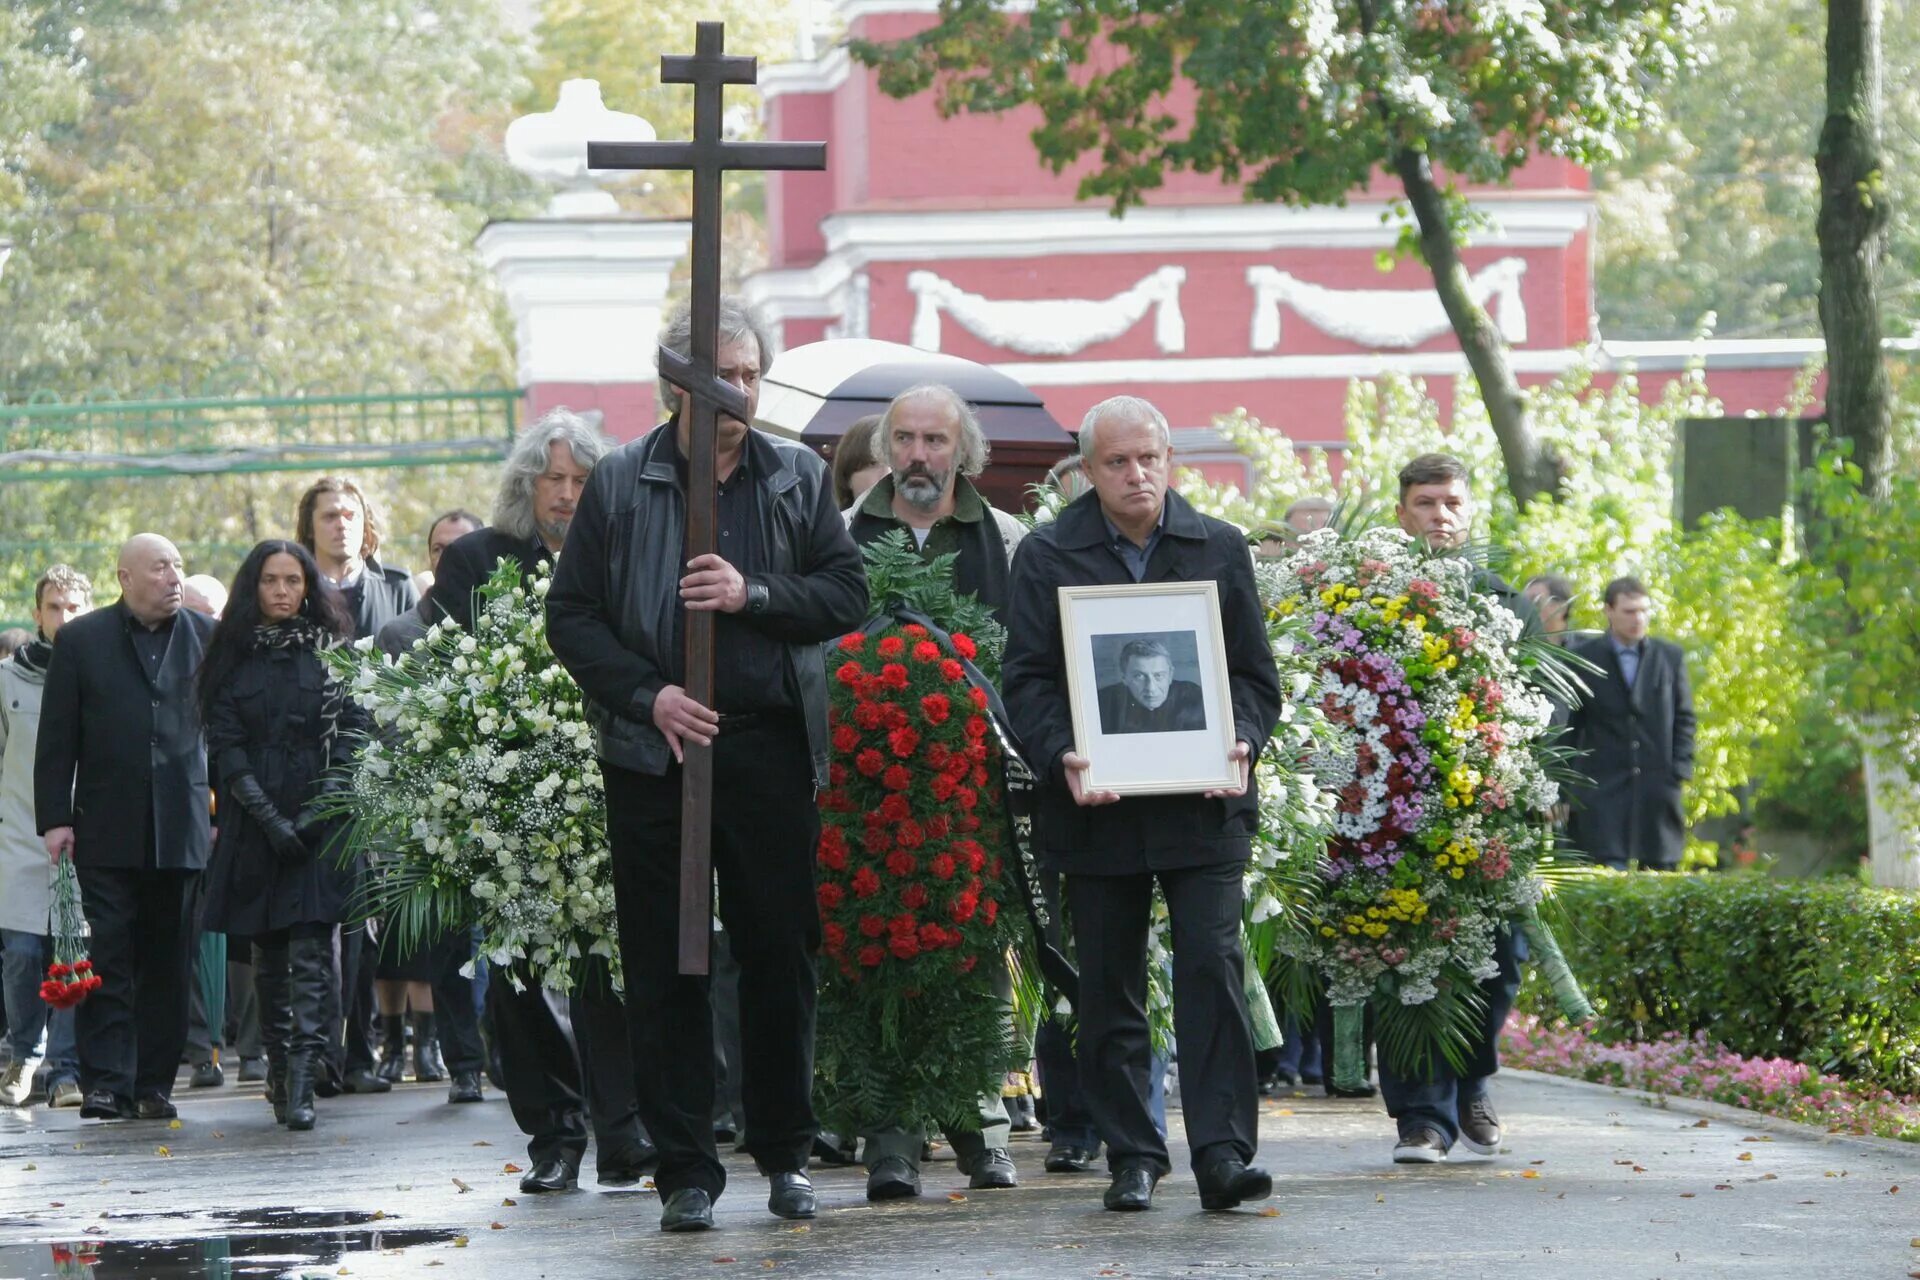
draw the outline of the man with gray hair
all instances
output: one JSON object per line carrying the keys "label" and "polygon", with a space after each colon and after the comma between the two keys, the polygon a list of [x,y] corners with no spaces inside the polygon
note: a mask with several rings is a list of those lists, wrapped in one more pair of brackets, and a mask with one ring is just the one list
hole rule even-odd
{"label": "man with gray hair", "polygon": [[1010,558],[1025,531],[1019,520],[992,507],[972,482],[985,470],[990,449],[974,409],[957,393],[944,385],[922,384],[896,395],[881,418],[877,442],[892,471],[871,488],[857,506],[846,513],[854,541],[864,546],[897,529],[909,534],[925,559],[956,553],[955,589],[976,596],[1004,621]]}
{"label": "man with gray hair", "polygon": [[[519,1184],[526,1195],[564,1191],[576,1185],[590,1125],[595,1138],[598,1179],[602,1185],[635,1185],[657,1157],[639,1121],[624,1010],[604,969],[589,974],[563,1006],[536,981],[523,981],[521,991],[501,973],[487,985],[487,1015],[500,1053],[503,1082],[516,1123],[528,1134],[531,1166]],[[442,553],[430,599],[438,614],[471,631],[480,590],[500,564],[511,561],[528,577],[560,555],[589,475],[612,447],[594,422],[579,414],[558,407],[522,430],[505,462],[490,525],[460,538]],[[478,1095],[477,1062],[464,1054],[448,1064],[457,1086],[465,1082]],[[454,1000],[460,994],[443,973],[435,988]]]}
{"label": "man with gray hair", "polygon": [[[1220,1212],[1271,1194],[1271,1176],[1251,1164],[1258,1136],[1257,1081],[1241,944],[1242,878],[1257,830],[1259,807],[1251,770],[1279,718],[1280,690],[1245,538],[1234,526],[1202,515],[1168,487],[1173,453],[1166,418],[1146,400],[1122,395],[1093,406],[1081,427],[1080,450],[1092,488],[1022,542],[1013,567],[1003,687],[1008,712],[1037,777],[1035,819],[1042,869],[1062,873],[1079,967],[1079,1065],[1093,1120],[1108,1149],[1112,1181],[1103,1202],[1112,1211],[1149,1209],[1156,1182],[1171,1170],[1168,1148],[1152,1117],[1149,1099],[1150,1036],[1145,1010],[1150,906],[1156,880],[1167,902],[1173,939],[1173,1002],[1187,1133],[1203,1209]],[[1077,753],[1059,601],[1060,587],[1203,582],[1217,584],[1238,784],[1206,793],[1125,797],[1089,785],[1089,760]]]}

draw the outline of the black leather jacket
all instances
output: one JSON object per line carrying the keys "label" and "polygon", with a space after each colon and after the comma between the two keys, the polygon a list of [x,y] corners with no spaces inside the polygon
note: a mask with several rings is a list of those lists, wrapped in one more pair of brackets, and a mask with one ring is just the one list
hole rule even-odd
{"label": "black leather jacket", "polygon": [[[684,542],[685,502],[675,461],[671,422],[609,454],[594,468],[574,516],[547,600],[549,640],[556,654],[581,686],[601,759],[616,766],[660,776],[672,761],[671,750],[652,721],[653,699],[668,682],[661,648],[672,641]],[[826,786],[830,751],[824,643],[857,627],[867,616],[868,593],[862,560],[836,507],[826,466],[816,454],[797,444],[751,430],[747,435],[765,569],[748,575],[749,605],[742,618],[786,645],[786,681],[805,717],[816,785]]]}

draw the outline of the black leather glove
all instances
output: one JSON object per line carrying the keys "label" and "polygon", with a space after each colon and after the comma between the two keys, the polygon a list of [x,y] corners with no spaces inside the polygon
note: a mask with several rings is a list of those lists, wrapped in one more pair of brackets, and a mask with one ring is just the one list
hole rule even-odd
{"label": "black leather glove", "polygon": [[307,856],[309,851],[293,824],[266,794],[253,773],[243,773],[231,778],[228,789],[233,798],[263,829],[274,852],[284,859],[295,859]]}

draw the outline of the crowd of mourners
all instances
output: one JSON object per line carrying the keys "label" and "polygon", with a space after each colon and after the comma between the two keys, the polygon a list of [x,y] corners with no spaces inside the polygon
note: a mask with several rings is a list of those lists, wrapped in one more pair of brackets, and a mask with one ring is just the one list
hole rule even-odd
{"label": "crowd of mourners", "polygon": [[[1223,1209],[1270,1192],[1254,1159],[1256,1093],[1332,1080],[1327,1009],[1285,1008],[1283,1046],[1255,1054],[1241,991],[1238,892],[1255,810],[1252,789],[1129,801],[1087,789],[1060,688],[1059,586],[1175,579],[1220,581],[1242,763],[1259,755],[1280,697],[1257,608],[1246,617],[1254,557],[1290,554],[1294,539],[1336,517],[1331,500],[1297,501],[1274,530],[1243,531],[1198,513],[1171,489],[1172,433],[1148,401],[1118,396],[1088,413],[1076,452],[1048,475],[1057,517],[1034,528],[991,505],[977,485],[990,454],[974,410],[951,389],[928,384],[849,428],[831,458],[723,420],[716,557],[630,554],[680,545],[686,468],[682,417],[616,448],[591,418],[556,409],[522,430],[506,459],[489,520],[455,507],[430,522],[421,574],[380,559],[390,533],[378,503],[352,478],[318,478],[288,514],[291,535],[255,545],[228,580],[188,574],[179,549],[157,532],[126,540],[111,589],[62,564],[45,567],[33,590],[32,630],[0,634],[0,914],[5,1026],[0,1105],[71,1107],[100,1122],[175,1117],[174,1091],[259,1082],[280,1124],[313,1129],[320,1099],[444,1082],[451,1105],[482,1102],[490,1080],[530,1138],[529,1194],[575,1186],[590,1141],[603,1185],[657,1176],[667,1230],[701,1229],[725,1183],[720,1146],[745,1150],[770,1182],[773,1213],[812,1216],[808,1161],[865,1162],[874,1200],[916,1196],[930,1142],[944,1136],[974,1188],[1018,1185],[1008,1134],[1045,1128],[1048,1173],[1085,1173],[1106,1150],[1109,1209],[1145,1209],[1168,1166],[1165,1087],[1173,1065],[1204,1205]],[[811,883],[825,711],[819,645],[861,624],[869,603],[857,548],[901,529],[1009,627],[1003,695],[1041,785],[1037,840],[1071,916],[1081,973],[1076,1035],[1052,1018],[1026,1029],[1031,1058],[953,1132],[821,1133],[811,1110],[814,961],[821,942]],[[398,656],[438,621],[472,627],[475,591],[503,560],[555,567],[548,609],[553,648],[587,695],[606,782],[627,996],[590,980],[566,997],[493,971],[459,933],[410,948],[354,907],[366,860],[347,856],[343,768],[372,724],[322,661],[328,648],[365,639]],[[1576,593],[1560,576],[1499,589],[1525,621],[1592,662],[1592,696],[1562,712],[1589,779],[1560,814],[1573,844],[1608,865],[1672,868],[1684,841],[1678,788],[1691,769],[1693,715],[1681,649],[1651,636],[1648,586],[1625,575],[1605,589],[1602,626],[1576,630]],[[673,957],[680,761],[688,740],[713,746],[717,793],[753,793],[754,805],[720,805],[714,836],[721,911],[711,981],[678,976]],[[1402,1161],[1442,1160],[1456,1142],[1490,1155],[1502,1136],[1486,1083],[1518,973],[1508,957],[1473,1070],[1435,1081],[1380,1079]],[[1465,466],[1428,454],[1400,474],[1399,523],[1438,551],[1463,546],[1475,519]],[[100,986],[74,1009],[43,1002],[57,866],[72,862]],[[1156,880],[1174,916],[1175,1039],[1167,1053],[1151,1048],[1142,1009],[1145,904]],[[731,299],[721,309],[720,373],[753,400],[772,351],[754,319]],[[688,698],[676,649],[689,610],[717,614],[715,707]],[[1140,716],[1161,705],[1167,655],[1139,650]],[[689,350],[685,312],[669,319],[666,345]]]}

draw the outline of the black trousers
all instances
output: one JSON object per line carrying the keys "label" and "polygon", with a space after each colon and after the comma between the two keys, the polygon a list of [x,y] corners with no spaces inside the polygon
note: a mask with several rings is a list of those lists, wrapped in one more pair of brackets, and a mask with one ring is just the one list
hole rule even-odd
{"label": "black trousers", "polygon": [[[578,1173],[591,1130],[597,1144],[596,1163],[601,1170],[631,1166],[646,1141],[638,1119],[624,1010],[601,974],[590,975],[585,991],[570,998],[543,989],[529,974],[494,970],[487,985],[487,1015],[499,1046],[507,1097],[517,1126],[529,1136],[528,1150],[531,1161],[561,1160]],[[521,979],[524,988],[516,991],[512,977]]]}
{"label": "black trousers", "polygon": [[340,924],[336,942],[336,971],[339,995],[329,1008],[330,1071],[336,1076],[373,1070],[375,1059],[373,1050],[374,1024],[377,1008],[373,975],[378,952],[364,920]]}
{"label": "black trousers", "polygon": [[[743,1121],[750,1153],[764,1173],[803,1171],[817,1126],[812,1103],[816,978],[814,960],[821,934],[812,866],[820,828],[805,728],[797,718],[775,717],[724,730],[715,743],[712,854],[719,885],[719,911],[740,969]],[[726,1185],[712,1130],[716,1079],[708,978],[677,974],[681,771],[676,765],[659,777],[603,765],[630,1030],[637,1065],[641,1116],[662,1157],[655,1184],[663,1197],[683,1187],[700,1187],[716,1198]]]}
{"label": "black trousers", "polygon": [[1109,1169],[1145,1163],[1164,1175],[1172,1170],[1167,1145],[1153,1122],[1148,1099],[1151,1046],[1146,1006],[1148,925],[1153,883],[1156,875],[1169,907],[1173,956],[1173,1000],[1184,1120],[1195,1170],[1229,1155],[1250,1162],[1257,1144],[1258,1093],[1251,1028],[1243,987],[1244,957],[1240,939],[1243,864],[1235,863],[1120,876],[1068,875],[1065,882],[1079,966],[1079,1060],[1081,1081],[1096,1128],[1108,1147]]}
{"label": "black trousers", "polygon": [[77,867],[85,918],[90,926],[89,955],[103,983],[76,1009],[76,1037],[82,1091],[108,1090],[124,1103],[150,1095],[170,1096],[186,1041],[193,967],[194,908],[199,871],[88,868]]}
{"label": "black trousers", "polygon": [[439,1038],[447,1068],[452,1073],[467,1071],[482,1072],[485,1066],[485,1052],[480,1033],[471,977],[463,976],[460,970],[475,957],[471,932],[461,929],[444,935],[432,944],[429,953],[433,976],[431,981]]}

